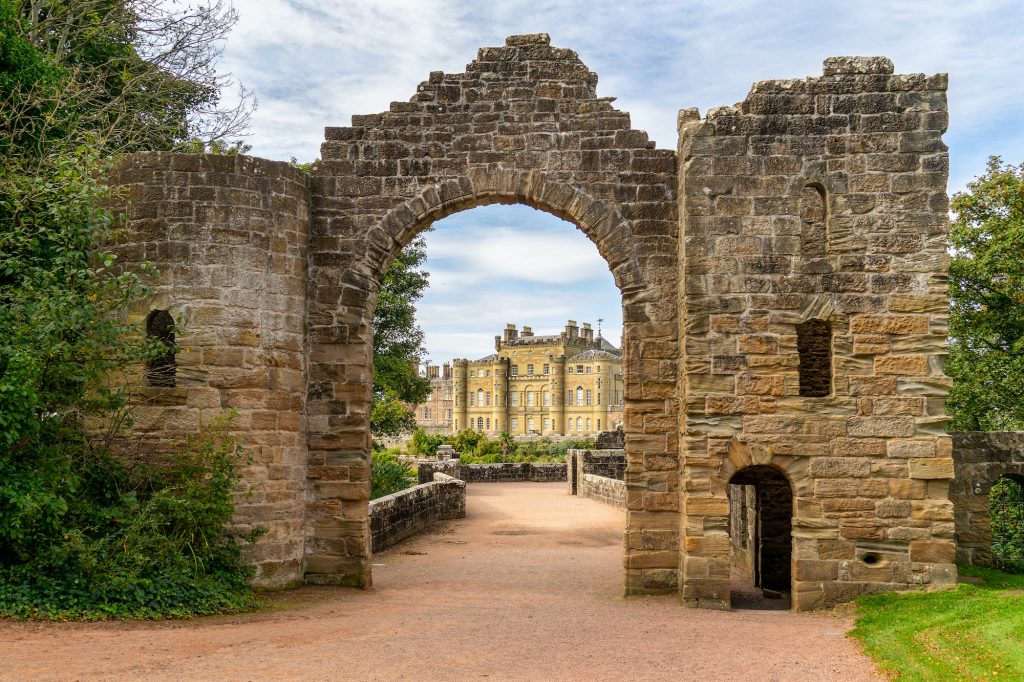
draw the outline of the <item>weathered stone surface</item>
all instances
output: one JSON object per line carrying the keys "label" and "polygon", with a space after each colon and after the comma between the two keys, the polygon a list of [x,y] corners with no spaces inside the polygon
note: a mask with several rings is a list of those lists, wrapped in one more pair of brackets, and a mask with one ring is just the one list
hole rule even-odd
{"label": "weathered stone surface", "polygon": [[[127,237],[116,248],[127,267],[149,260],[162,272],[147,310],[167,310],[184,322],[175,385],[139,406],[137,425],[154,447],[166,448],[200,423],[201,411],[237,406],[244,445],[254,454],[239,505],[239,526],[271,529],[256,547],[257,579],[271,586],[306,581],[367,586],[371,583],[369,497],[372,316],[381,274],[395,255],[437,218],[491,203],[524,203],[572,221],[596,244],[623,295],[624,455],[615,472],[627,511],[624,584],[630,593],[679,591],[684,603],[723,609],[729,600],[729,480],[757,465],[783,473],[794,501],[792,591],[796,608],[813,608],[877,589],[902,589],[955,577],[947,544],[954,533],[947,489],[953,468],[942,403],[950,383],[941,373],[946,325],[946,215],[945,78],[895,75],[886,58],[839,57],[826,60],[824,76],[757,83],[743,102],[707,113],[680,112],[678,150],[659,149],[596,89],[597,77],[571,52],[536,34],[510,37],[502,47],[483,48],[462,74],[432,72],[408,101],[326,130],[321,159],[310,176],[283,164],[242,157],[141,154],[124,158],[111,178],[127,195]],[[913,569],[839,565],[880,542],[919,557]],[[599,472],[577,470],[580,459],[566,469],[571,485]],[[979,493],[960,489],[960,471],[952,486],[971,509]]]}

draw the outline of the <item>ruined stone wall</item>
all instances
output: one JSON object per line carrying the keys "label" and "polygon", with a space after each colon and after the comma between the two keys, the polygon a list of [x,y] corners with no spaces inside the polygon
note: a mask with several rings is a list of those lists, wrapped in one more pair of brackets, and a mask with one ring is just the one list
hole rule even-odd
{"label": "ruined stone wall", "polygon": [[[949,160],[941,136],[947,125],[946,76],[894,75],[891,62],[883,58],[831,58],[822,77],[756,83],[740,105],[713,109],[703,121],[693,109],[680,112],[680,167],[683,360],[683,512],[682,597],[689,604],[725,608],[729,598],[728,482],[735,471],[754,464],[771,465],[785,474],[794,490],[794,606],[804,610],[837,602],[862,592],[954,583],[953,513],[947,490],[953,474],[950,439],[944,435],[944,399],[949,383],[941,373],[947,321],[946,184]],[[808,392],[801,387],[800,326],[813,319],[829,324],[832,362],[826,366],[815,343],[806,359],[832,374]]]}
{"label": "ruined stone wall", "polygon": [[[309,177],[288,165],[239,156],[129,155],[112,176],[129,200],[126,239],[118,248],[128,268],[149,259],[162,271],[152,300],[135,318],[164,309],[183,321],[175,384],[138,391],[138,428],[150,448],[168,448],[221,408],[238,408],[238,428],[255,459],[244,480],[252,496],[240,498],[238,525],[271,529],[256,548],[259,584],[282,585],[297,581],[368,586],[372,583],[369,504],[372,317],[381,275],[396,254],[434,221],[461,210],[494,203],[524,203],[571,221],[595,243],[622,294],[626,508],[625,593],[681,593],[686,604],[723,608],[729,606],[729,482],[735,472],[756,464],[783,472],[793,492],[793,604],[799,609],[828,605],[867,591],[950,584],[955,580],[951,442],[943,433],[947,379],[941,375],[947,310],[945,76],[896,75],[885,58],[829,58],[822,77],[758,83],[738,106],[680,113],[679,150],[660,150],[596,89],[597,78],[572,51],[554,47],[540,34],[510,37],[502,47],[483,48],[462,74],[431,73],[410,100],[327,131],[320,162]],[[454,364],[455,415],[465,414],[466,364]],[[578,457],[566,476],[577,488],[583,475]]]}
{"label": "ruined stone wall", "polygon": [[110,184],[121,193],[117,209],[127,211],[124,238],[113,246],[122,267],[135,270],[147,260],[158,270],[151,299],[131,314],[141,326],[151,310],[167,310],[178,323],[175,386],[145,386],[140,372],[131,375],[134,428],[126,447],[142,455],[171,450],[226,409],[236,410],[234,427],[253,462],[243,470],[243,492],[237,499],[236,527],[242,532],[261,525],[268,530],[253,549],[257,586],[279,587],[303,582],[306,453],[305,430],[305,300],[309,197],[307,176],[287,164],[239,156],[210,156],[155,153],[124,156],[113,171]]}
{"label": "ruined stone wall", "polygon": [[989,567],[992,563],[989,490],[1003,476],[1024,477],[1024,432],[959,432],[952,434],[955,477],[950,486],[950,498],[954,507],[957,553],[957,562]]}
{"label": "ruined stone wall", "polygon": [[431,481],[370,501],[369,506],[370,525],[372,530],[372,550],[378,552],[425,530],[438,521],[465,517],[465,482],[437,471]]}

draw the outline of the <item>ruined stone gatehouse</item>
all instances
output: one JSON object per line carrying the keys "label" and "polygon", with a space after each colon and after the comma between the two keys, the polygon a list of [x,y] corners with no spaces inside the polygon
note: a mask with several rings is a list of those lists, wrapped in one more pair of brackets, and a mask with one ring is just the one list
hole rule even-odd
{"label": "ruined stone gatehouse", "polygon": [[827,605],[866,592],[955,582],[951,439],[944,434],[947,178],[945,75],[896,75],[888,58],[829,58],[821,76],[755,83],[744,102],[708,112],[680,111],[678,149],[659,149],[597,90],[597,78],[571,50],[552,47],[546,35],[511,36],[503,47],[483,48],[462,74],[431,73],[408,101],[396,102],[384,113],[355,116],[350,127],[330,127],[311,176],[282,163],[246,157],[139,154],[123,157],[112,177],[128,196],[126,238],[118,248],[125,266],[151,261],[161,271],[153,298],[138,319],[165,311],[181,322],[179,352],[139,396],[137,428],[158,446],[194,429],[205,414],[233,406],[252,461],[237,523],[270,529],[256,549],[257,583],[270,587],[309,582],[367,586],[371,581],[368,493],[372,313],[381,274],[395,255],[430,223],[457,211],[493,203],[525,203],[572,222],[598,246],[622,295],[627,524],[624,539],[624,590],[626,594],[677,593],[687,605],[729,606],[729,486],[782,481],[791,496],[788,545],[793,604],[802,610]]}

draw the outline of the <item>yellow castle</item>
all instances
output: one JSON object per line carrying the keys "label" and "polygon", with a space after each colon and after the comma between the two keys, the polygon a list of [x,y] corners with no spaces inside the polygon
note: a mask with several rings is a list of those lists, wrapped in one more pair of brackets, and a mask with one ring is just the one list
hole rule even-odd
{"label": "yellow castle", "polygon": [[524,326],[520,333],[514,324],[507,324],[503,335],[495,337],[495,353],[476,360],[455,359],[453,363],[454,399],[452,417],[452,430],[470,429],[490,434],[506,432],[516,435],[584,435],[612,429],[621,424],[623,395],[621,351],[605,339],[586,322],[580,327],[570,319],[560,334],[535,336],[530,327]]}

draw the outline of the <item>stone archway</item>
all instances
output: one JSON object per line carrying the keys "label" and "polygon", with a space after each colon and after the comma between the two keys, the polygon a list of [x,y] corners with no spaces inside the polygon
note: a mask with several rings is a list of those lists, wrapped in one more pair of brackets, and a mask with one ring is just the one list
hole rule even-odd
{"label": "stone archway", "polygon": [[390,260],[431,222],[457,211],[493,203],[524,203],[571,221],[592,240],[606,261],[623,296],[627,476],[626,593],[671,592],[677,588],[678,500],[677,362],[679,346],[676,173],[675,152],[656,149],[644,132],[631,129],[628,115],[596,95],[596,77],[571,50],[551,47],[547,35],[511,36],[502,48],[483,48],[463,74],[432,73],[409,102],[394,102],[387,113],[353,117],[352,127],[327,129],[320,166],[315,170],[307,300],[309,362],[306,580],[312,582],[370,585],[367,509],[370,447],[369,426],[372,317],[380,277]]}

